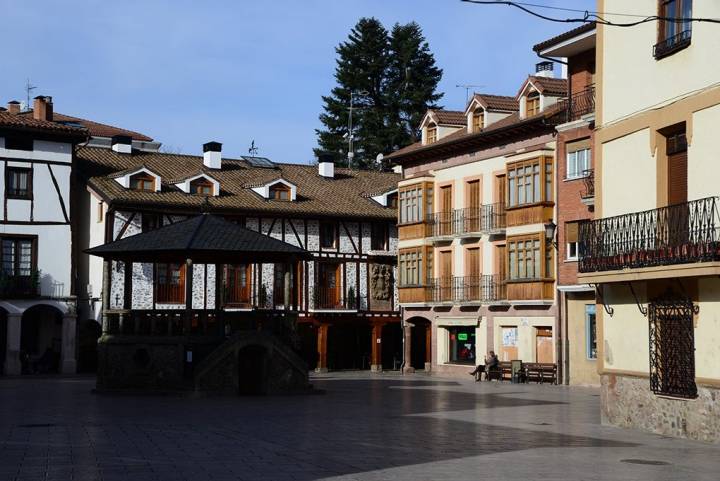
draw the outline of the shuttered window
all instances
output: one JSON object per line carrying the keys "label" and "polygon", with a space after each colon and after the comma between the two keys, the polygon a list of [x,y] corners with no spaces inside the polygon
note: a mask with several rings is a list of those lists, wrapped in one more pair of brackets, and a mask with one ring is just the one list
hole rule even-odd
{"label": "shuttered window", "polygon": [[680,132],[667,137],[666,145],[668,168],[668,205],[680,204],[687,202],[687,141],[685,132]]}

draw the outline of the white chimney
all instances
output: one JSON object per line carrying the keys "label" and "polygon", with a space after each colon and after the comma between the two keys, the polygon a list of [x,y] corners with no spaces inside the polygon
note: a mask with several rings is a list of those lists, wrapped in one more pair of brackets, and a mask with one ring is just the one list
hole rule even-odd
{"label": "white chimney", "polygon": [[320,176],[327,178],[334,178],[334,163],[332,155],[326,154],[320,154],[318,157],[318,172]]}
{"label": "white chimney", "polygon": [[132,138],[129,136],[121,135],[117,135],[112,137],[111,142],[111,149],[116,152],[124,154],[132,154]]}
{"label": "white chimney", "polygon": [[554,63],[549,61],[545,61],[536,64],[536,71],[535,76],[539,77],[554,78]]}
{"label": "white chimney", "polygon": [[213,141],[203,144],[203,162],[205,166],[211,169],[221,169],[221,158],[222,144],[218,142]]}

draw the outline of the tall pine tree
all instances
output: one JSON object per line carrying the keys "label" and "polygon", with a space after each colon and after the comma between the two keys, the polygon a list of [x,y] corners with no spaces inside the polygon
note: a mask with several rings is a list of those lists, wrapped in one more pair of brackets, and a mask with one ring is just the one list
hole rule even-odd
{"label": "tall pine tree", "polygon": [[417,127],[427,108],[433,106],[443,96],[435,91],[443,71],[436,67],[432,54],[419,26],[415,23],[404,25],[395,24],[390,34],[375,18],[362,18],[353,29],[347,39],[335,49],[338,55],[335,76],[337,84],[328,96],[323,96],[324,110],[319,117],[325,128],[317,130],[318,142],[316,153],[325,152],[332,153],[342,166],[347,163],[350,106],[352,92],[354,153],[352,166],[358,168],[385,168],[385,165],[376,165],[375,160],[378,153],[387,153],[412,143],[417,137]]}

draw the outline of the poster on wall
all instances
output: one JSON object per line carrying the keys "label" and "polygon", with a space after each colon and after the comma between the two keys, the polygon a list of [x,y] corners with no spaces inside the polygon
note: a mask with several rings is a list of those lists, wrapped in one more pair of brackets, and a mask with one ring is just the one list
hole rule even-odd
{"label": "poster on wall", "polygon": [[510,347],[517,346],[517,332],[518,332],[517,328],[503,328],[502,334],[503,336],[503,346]]}

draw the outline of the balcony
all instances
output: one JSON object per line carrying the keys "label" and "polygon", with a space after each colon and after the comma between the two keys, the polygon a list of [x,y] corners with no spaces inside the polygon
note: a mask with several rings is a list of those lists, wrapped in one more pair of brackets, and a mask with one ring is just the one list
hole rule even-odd
{"label": "balcony", "polygon": [[499,302],[506,299],[506,283],[496,275],[481,275],[480,276],[446,277],[429,279],[425,287],[425,299],[426,303],[451,305],[456,304],[489,303]]}
{"label": "balcony", "polygon": [[[675,205],[584,222],[579,223],[578,237],[579,273],[593,273],[631,269],[639,269],[688,264],[720,261],[720,219],[718,218],[717,197],[710,197]],[[668,273],[673,272],[668,269],[663,270]]]}
{"label": "balcony", "polygon": [[455,236],[464,238],[473,237],[479,237],[484,234],[491,235],[504,234],[506,225],[505,203],[496,203],[474,207],[470,207],[447,212],[433,213],[427,220],[428,231],[427,236],[432,238],[436,242],[451,241]]}
{"label": "balcony", "polygon": [[583,190],[581,193],[581,200],[584,204],[589,206],[594,205],[595,190],[594,173],[594,169],[588,169],[583,172],[584,176],[583,178],[584,186]]}
{"label": "balcony", "polygon": [[570,122],[576,121],[587,115],[592,114],[595,110],[595,86],[590,86],[585,89],[572,95],[568,98],[561,99],[557,105],[558,113],[552,116],[548,121],[554,125],[559,125]]}
{"label": "balcony", "polygon": [[654,45],[653,50],[653,55],[656,60],[663,58],[689,46],[691,43],[691,36],[692,32],[691,29],[687,29]]}
{"label": "balcony", "polygon": [[11,299],[25,299],[39,297],[40,295],[39,280],[37,274],[27,276],[15,275],[0,273],[0,298]]}
{"label": "balcony", "polygon": [[359,310],[359,300],[353,289],[348,289],[348,295],[342,297],[342,291],[331,287],[315,286],[310,288],[310,292],[313,308],[310,310],[319,311],[332,310],[355,311]]}

